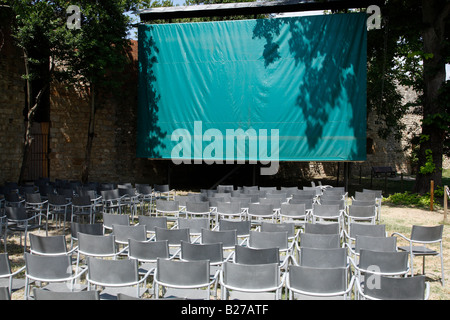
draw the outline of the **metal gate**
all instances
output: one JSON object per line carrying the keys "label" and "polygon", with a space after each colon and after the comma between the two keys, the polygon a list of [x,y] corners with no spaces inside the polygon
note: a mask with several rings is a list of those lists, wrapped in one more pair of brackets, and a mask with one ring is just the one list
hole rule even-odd
{"label": "metal gate", "polygon": [[28,162],[28,168],[25,180],[34,181],[40,178],[48,178],[49,176],[49,122],[43,122],[39,123],[34,123],[32,127],[31,133],[33,138],[30,154]]}

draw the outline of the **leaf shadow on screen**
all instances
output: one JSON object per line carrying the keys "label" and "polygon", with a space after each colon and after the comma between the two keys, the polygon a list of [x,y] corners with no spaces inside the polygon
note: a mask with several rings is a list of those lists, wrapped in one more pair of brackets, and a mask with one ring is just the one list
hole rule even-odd
{"label": "leaf shadow on screen", "polygon": [[[343,37],[344,41],[324,41],[324,34],[328,28],[335,27],[335,24],[321,23],[315,16],[310,17],[297,17],[286,19],[258,19],[253,30],[253,39],[265,39],[266,43],[262,55],[265,67],[275,63],[282,58],[277,40],[283,28],[288,27],[290,39],[288,39],[289,53],[295,62],[295,69],[303,73],[298,88],[298,94],[296,100],[296,104],[303,116],[306,127],[300,131],[305,132],[309,149],[312,150],[320,146],[319,142],[324,138],[324,126],[328,123],[330,114],[335,108],[348,104],[353,110],[359,106],[352,105],[347,89],[359,85],[351,59],[340,59],[348,56],[352,47],[349,37]],[[347,112],[351,119],[347,119],[354,130],[355,136],[361,136],[359,120],[353,117],[354,112]],[[358,145],[352,149],[350,157],[354,157],[358,154],[357,150],[365,150],[365,146],[361,146],[358,138]]]}
{"label": "leaf shadow on screen", "polygon": [[161,98],[160,94],[156,90],[155,85],[157,80],[154,71],[154,65],[158,62],[157,57],[159,50],[152,36],[149,36],[150,33],[148,29],[153,27],[149,26],[144,30],[138,30],[142,33],[138,36],[143,40],[140,43],[139,54],[144,56],[140,56],[140,76],[142,77],[140,83],[141,86],[140,91],[141,96],[140,99],[141,103],[146,103],[146,105],[140,107],[146,112],[138,121],[141,128],[140,137],[145,136],[144,145],[139,148],[145,148],[146,157],[151,158],[161,158],[162,156],[158,150],[166,148],[166,145],[161,141],[166,137],[167,133],[158,126],[158,120],[159,102]]}

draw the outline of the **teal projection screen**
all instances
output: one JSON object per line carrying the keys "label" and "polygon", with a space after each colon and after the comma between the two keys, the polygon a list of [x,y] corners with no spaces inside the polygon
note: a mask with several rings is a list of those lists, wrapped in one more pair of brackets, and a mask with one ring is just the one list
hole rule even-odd
{"label": "teal projection screen", "polygon": [[298,17],[212,22],[141,25],[138,30],[139,54],[139,77],[137,157],[160,159],[196,159],[221,161],[256,161],[277,152],[278,161],[364,161],[366,157],[366,52],[367,34],[365,13],[353,13]]}

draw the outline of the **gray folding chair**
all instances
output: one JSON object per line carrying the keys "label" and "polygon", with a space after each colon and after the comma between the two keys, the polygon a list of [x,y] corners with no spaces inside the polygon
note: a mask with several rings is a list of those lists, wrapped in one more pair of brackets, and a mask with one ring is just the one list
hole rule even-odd
{"label": "gray folding chair", "polygon": [[238,220],[242,220],[245,216],[245,212],[242,210],[240,202],[221,202],[217,203],[217,209],[215,213],[216,214],[215,221],[217,226],[219,220],[226,218],[227,219],[237,218]]}
{"label": "gray folding chair", "polygon": [[76,248],[72,248],[71,250],[67,250],[66,236],[62,235],[48,236],[44,236],[33,234],[29,234],[30,239],[30,253],[34,254],[43,255],[49,255],[53,256],[58,255],[71,255],[75,252]]}
{"label": "gray folding chair", "polygon": [[37,284],[40,283],[49,283],[44,287],[48,290],[55,291],[81,291],[85,289],[85,286],[75,282],[77,280],[87,271],[87,268],[76,268],[74,274],[70,256],[65,255],[61,256],[46,256],[31,254],[26,251],[25,256],[26,275],[25,284],[25,299],[30,299],[30,293],[31,283]]}
{"label": "gray folding chair", "polygon": [[300,250],[305,247],[310,248],[317,248],[328,249],[339,248],[341,247],[339,234],[324,234],[304,233],[300,233]]}
{"label": "gray folding chair", "polygon": [[408,253],[395,251],[391,252],[376,251],[364,249],[360,249],[359,263],[355,262],[353,258],[349,258],[353,267],[356,279],[360,287],[364,287],[367,282],[369,286],[378,283],[380,275],[393,277],[404,276],[409,272],[408,257]]}
{"label": "gray folding chair", "polygon": [[[154,278],[154,294],[156,299],[162,298],[175,298],[204,299],[209,300],[211,297],[210,290],[215,281],[210,279],[210,264],[208,260],[188,261],[171,260],[158,258],[157,262],[157,266]],[[162,291],[159,290],[162,286]],[[160,292],[163,294],[160,296]]]}
{"label": "gray folding chair", "polygon": [[156,205],[155,212],[156,216],[166,216],[169,220],[173,220],[178,218],[180,213],[180,209],[179,202],[175,200],[169,200],[157,199],[156,201]]}
{"label": "gray folding chair", "polygon": [[247,300],[277,300],[281,299],[281,293],[285,280],[285,274],[281,275],[278,263],[258,264],[249,265],[229,262],[225,262],[220,273],[220,280],[222,300],[246,299]]}
{"label": "gray folding chair", "polygon": [[209,202],[206,201],[202,202],[193,202],[190,201],[186,202],[186,213],[188,218],[189,216],[193,218],[197,216],[206,217],[209,221],[211,213],[211,210],[209,206]]}
{"label": "gray folding chair", "polygon": [[231,230],[217,231],[205,229],[202,229],[201,232],[200,244],[206,244],[221,243],[224,250],[234,249],[234,246],[238,243],[237,232],[236,230]]}
{"label": "gray folding chair", "polygon": [[130,225],[130,215],[125,214],[107,213],[103,213],[103,223],[104,233],[109,232],[111,232],[114,224],[117,225],[123,225],[127,226]]}
{"label": "gray folding chair", "polygon": [[128,258],[137,260],[139,264],[139,275],[146,275],[150,270],[150,275],[154,274],[156,267],[156,263],[158,258],[169,259],[175,258],[169,254],[169,245],[167,240],[151,241],[140,241],[132,239],[128,239]]}
{"label": "gray folding chair", "polygon": [[100,300],[99,292],[95,290],[78,291],[68,292],[63,292],[44,290],[46,289],[33,288],[34,300],[77,300],[83,301],[84,300],[88,301],[93,300]]}
{"label": "gray folding chair", "polygon": [[324,268],[300,266],[290,266],[286,281],[286,285],[289,295],[289,299],[328,299],[335,299],[339,298],[344,299],[349,299],[351,294],[350,293],[353,287],[354,281],[354,276],[348,282],[348,268]]}
{"label": "gray folding chair", "polygon": [[304,227],[304,233],[313,234],[335,234],[340,235],[340,228],[339,223],[306,223]]}
{"label": "gray folding chair", "polygon": [[421,275],[414,277],[400,277],[378,276],[377,281],[374,285],[367,285],[362,288],[356,280],[356,284],[359,294],[359,299],[376,300],[428,300],[429,296],[429,283],[425,281],[425,276]]}
{"label": "gray folding chair", "polygon": [[104,232],[103,223],[91,223],[93,224],[84,223],[72,222],[71,225],[71,240],[70,249],[74,248],[73,243],[78,240],[78,232],[83,233],[95,235],[104,235]]}
{"label": "gray folding chair", "polygon": [[233,259],[234,263],[250,265],[255,264],[257,265],[262,264],[275,263],[279,265],[280,261],[279,249],[277,247],[265,248],[252,248],[240,245],[236,245],[234,250]]}
{"label": "gray folding chair", "polygon": [[9,299],[13,292],[19,290],[25,286],[25,281],[22,279],[16,276],[24,270],[25,270],[25,266],[18,268],[16,271],[12,272],[11,266],[8,253],[0,253],[0,287],[7,288],[8,296],[4,295],[6,299],[9,295]]}
{"label": "gray folding chair", "polygon": [[146,225],[120,225],[112,224],[112,233],[114,236],[116,245],[123,247],[123,254],[128,248],[128,240],[131,239],[139,241],[146,241],[147,239]]}
{"label": "gray folding chair", "polygon": [[283,203],[280,210],[279,217],[280,223],[286,222],[293,223],[297,225],[303,225],[308,222],[309,216],[311,210],[307,211],[304,203],[295,204],[293,203]]}
{"label": "gray folding chair", "polygon": [[153,228],[157,227],[167,229],[168,227],[168,222],[167,217],[161,217],[147,216],[139,215],[138,218],[138,225],[145,225],[149,238],[152,239],[155,235],[155,229]]}
{"label": "gray folding chair", "polygon": [[91,290],[91,286],[95,286],[97,288],[102,288],[100,294],[100,299],[107,300],[116,300],[118,292],[136,297],[141,297],[147,290],[147,279],[150,273],[150,271],[143,276],[140,276],[138,270],[138,262],[134,259],[124,259],[112,260],[89,257],[87,262],[88,266],[88,273],[86,279],[88,283],[88,290]]}
{"label": "gray folding chair", "polygon": [[[397,232],[393,233],[392,236],[398,236],[409,242],[409,246],[401,246],[397,249],[409,252],[410,256],[411,275],[414,276],[413,263],[413,258],[416,256],[423,256],[423,274],[425,274],[425,256],[436,256],[440,257],[441,263],[441,280],[443,287],[445,284],[445,280],[443,256],[443,242],[442,238],[444,225],[430,226],[423,226],[413,225],[412,227],[411,234],[409,238]],[[438,250],[426,247],[433,244],[437,244],[439,248]]]}

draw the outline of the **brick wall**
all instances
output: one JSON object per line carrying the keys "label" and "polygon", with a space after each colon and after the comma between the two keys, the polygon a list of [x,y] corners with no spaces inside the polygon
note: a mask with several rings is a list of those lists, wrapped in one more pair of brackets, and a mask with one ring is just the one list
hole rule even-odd
{"label": "brick wall", "polygon": [[[13,45],[13,39],[11,38],[8,18],[0,22],[0,164],[0,184],[7,182],[16,182],[19,176],[22,154],[22,149],[24,130],[24,122],[23,111],[25,104],[25,82],[21,77],[24,72],[23,52]],[[8,10],[5,8],[0,8],[0,10]]]}

